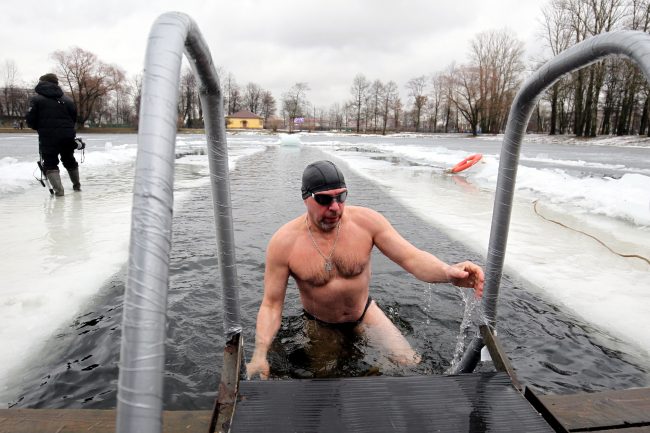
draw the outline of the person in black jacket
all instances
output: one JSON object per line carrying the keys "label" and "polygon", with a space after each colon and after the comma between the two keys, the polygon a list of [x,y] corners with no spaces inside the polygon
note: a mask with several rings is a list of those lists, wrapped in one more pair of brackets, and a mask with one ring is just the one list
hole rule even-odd
{"label": "person in black jacket", "polygon": [[39,138],[39,151],[45,174],[57,196],[64,196],[64,190],[58,169],[59,155],[62,163],[68,172],[75,191],[81,191],[78,164],[74,156],[76,131],[75,126],[77,119],[77,111],[72,99],[65,95],[59,86],[57,76],[51,72],[40,77],[35,89],[37,94],[30,99],[30,106],[26,116],[27,125],[38,132]]}

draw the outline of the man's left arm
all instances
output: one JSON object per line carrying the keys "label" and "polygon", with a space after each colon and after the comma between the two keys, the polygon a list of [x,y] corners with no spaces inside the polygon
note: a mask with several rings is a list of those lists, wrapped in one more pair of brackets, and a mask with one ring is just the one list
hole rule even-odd
{"label": "man's left arm", "polygon": [[72,99],[69,99],[69,103],[65,105],[67,109],[69,114],[75,125],[76,127],[77,119],[78,115],[75,103]]}
{"label": "man's left arm", "polygon": [[375,244],[383,254],[420,280],[431,283],[442,282],[450,282],[456,286],[473,288],[477,296],[482,296],[484,280],[484,273],[480,266],[468,261],[452,265],[447,264],[433,255],[416,247],[402,237],[386,219],[378,213],[371,211],[372,225],[375,229],[373,239]]}
{"label": "man's left arm", "polygon": [[29,108],[25,116],[26,122],[28,126],[32,129],[37,130],[38,128],[38,110],[37,105],[33,97],[29,103]]}

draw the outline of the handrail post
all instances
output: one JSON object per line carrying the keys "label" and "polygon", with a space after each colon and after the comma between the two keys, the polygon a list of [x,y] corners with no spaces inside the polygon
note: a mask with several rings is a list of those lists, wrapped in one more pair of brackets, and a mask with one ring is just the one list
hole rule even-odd
{"label": "handrail post", "polygon": [[169,254],[171,249],[173,204],[173,185],[177,120],[177,107],[182,56],[184,51],[199,81],[201,102],[205,120],[217,240],[217,253],[223,289],[224,315],[224,327],[227,339],[241,331],[228,167],[227,148],[223,111],[223,100],[218,79],[209,50],[194,21],[185,14],[172,12],[161,15],[153,25],[149,37],[145,61],[138,138],[138,153],[136,162],[128,269],[124,301],[120,369],[118,386],[116,432],[158,433],[162,431],[164,351],[169,270]]}
{"label": "handrail post", "polygon": [[[500,155],[499,168],[486,267],[485,288],[482,303],[483,310],[489,326],[495,327],[498,294],[505,256],[521,143],[529,120],[536,104],[542,93],[564,75],[586,66],[610,55],[623,55],[635,61],[644,73],[646,79],[650,81],[650,35],[639,31],[618,31],[594,36],[581,42],[566,50],[547,62],[525,81],[515,98],[510,110],[503,144]],[[469,345],[461,360],[454,369],[454,373],[472,372],[476,365],[483,343],[478,335]]]}

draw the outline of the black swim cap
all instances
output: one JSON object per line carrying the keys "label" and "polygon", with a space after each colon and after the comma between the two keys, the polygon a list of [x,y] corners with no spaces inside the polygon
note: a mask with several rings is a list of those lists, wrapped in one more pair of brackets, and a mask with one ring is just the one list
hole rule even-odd
{"label": "black swim cap", "polygon": [[305,169],[302,178],[302,198],[305,199],[312,193],[341,188],[346,188],[344,177],[342,173],[334,163],[326,160],[322,160],[309,164]]}

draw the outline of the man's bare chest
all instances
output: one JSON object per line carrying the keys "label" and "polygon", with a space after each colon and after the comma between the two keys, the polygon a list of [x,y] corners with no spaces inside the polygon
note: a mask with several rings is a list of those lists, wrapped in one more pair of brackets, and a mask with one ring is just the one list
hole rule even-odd
{"label": "man's bare chest", "polygon": [[339,239],[335,246],[333,242],[319,242],[306,237],[297,240],[289,260],[290,273],[299,283],[304,282],[314,286],[321,286],[326,284],[334,278],[352,279],[362,274],[368,269],[370,262],[370,254],[372,247],[372,242],[362,238],[353,238]]}

